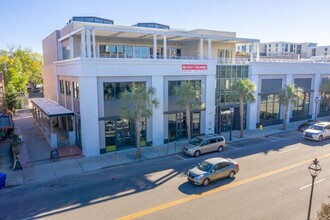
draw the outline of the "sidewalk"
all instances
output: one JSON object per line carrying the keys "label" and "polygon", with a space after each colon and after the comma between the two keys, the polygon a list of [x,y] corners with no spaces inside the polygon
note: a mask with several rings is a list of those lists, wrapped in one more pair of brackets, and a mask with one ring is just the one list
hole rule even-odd
{"label": "sidewalk", "polygon": [[[0,152],[0,172],[6,173],[7,177],[6,182],[6,187],[11,187],[28,183],[33,183],[46,181],[65,176],[73,175],[118,165],[130,163],[164,156],[181,152],[181,150],[186,141],[184,141],[166,144],[160,146],[142,147],[141,150],[141,159],[137,160],[136,157],[136,148],[107,153],[97,156],[85,158],[68,158],[55,162],[50,162],[49,159],[50,146],[41,141],[40,136],[36,137],[31,137],[32,133],[29,133],[30,138],[24,137],[24,129],[28,129],[30,131],[37,128],[30,128],[33,122],[32,117],[27,117],[27,121],[23,125],[16,123],[15,126],[15,131],[17,129],[23,131],[23,141],[27,142],[25,148],[33,148],[33,151],[25,149],[27,153],[29,151],[41,157],[44,157],[44,163],[31,164],[23,161],[29,161],[28,155],[23,159],[22,163],[23,169],[13,171],[11,167],[8,165],[8,161],[2,162],[1,151]],[[222,134],[226,139],[229,146],[232,143],[289,131],[296,130],[300,122],[287,124],[287,130],[283,130],[281,125],[265,127],[262,132],[258,129],[252,130],[244,130],[244,138],[239,138],[240,131],[232,131],[232,141],[229,140],[230,134],[229,132],[223,132]],[[1,148],[6,148],[3,146],[6,142],[1,142]],[[22,126],[28,126],[23,129]]]}

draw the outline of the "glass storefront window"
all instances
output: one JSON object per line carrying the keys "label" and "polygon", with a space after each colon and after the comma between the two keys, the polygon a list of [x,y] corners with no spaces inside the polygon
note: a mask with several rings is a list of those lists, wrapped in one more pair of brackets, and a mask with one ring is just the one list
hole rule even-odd
{"label": "glass storefront window", "polygon": [[126,58],[132,58],[133,56],[133,46],[125,46],[125,52]]}
{"label": "glass storefront window", "polygon": [[124,56],[124,46],[122,45],[118,45],[117,48],[118,57],[121,58],[125,57]]}
{"label": "glass storefront window", "polygon": [[308,116],[309,114],[309,108],[310,98],[310,94],[309,92],[305,92],[302,98],[300,100],[299,98],[294,101],[293,106],[292,115],[293,117],[304,116]]}
{"label": "glass storefront window", "polygon": [[109,48],[109,50],[111,57],[116,57],[117,53],[117,49],[116,51],[117,47],[116,45],[110,45]]}
{"label": "glass storefront window", "polygon": [[275,120],[279,119],[280,115],[280,106],[279,101],[278,94],[263,94],[265,95],[261,95],[260,100],[261,100],[260,105],[260,122],[265,121],[271,120]]}
{"label": "glass storefront window", "polygon": [[[220,94],[216,98],[216,105],[215,128],[215,132],[219,133],[227,128],[222,123],[228,123],[223,120],[227,120],[221,116],[221,112],[225,111],[232,107],[238,108],[239,104],[239,101],[236,93],[231,90],[232,85],[235,80],[248,77],[248,65],[218,65],[217,68],[216,81],[217,85],[221,85],[216,89],[216,94]],[[240,121],[238,113],[233,120],[233,129],[239,127]],[[245,127],[246,115],[245,113],[243,121]],[[224,51],[218,51],[222,56]]]}
{"label": "glass storefront window", "polygon": [[330,107],[330,92],[323,92],[322,97],[321,95],[320,109],[320,113],[327,112],[329,111]]}
{"label": "glass storefront window", "polygon": [[[135,135],[135,125],[128,120],[119,118],[112,120],[106,120],[105,123],[105,143],[106,151],[113,151],[134,147],[136,146],[135,141],[136,136]],[[140,146],[146,146],[146,127],[145,118],[143,118],[142,123],[142,128],[140,136]]]}

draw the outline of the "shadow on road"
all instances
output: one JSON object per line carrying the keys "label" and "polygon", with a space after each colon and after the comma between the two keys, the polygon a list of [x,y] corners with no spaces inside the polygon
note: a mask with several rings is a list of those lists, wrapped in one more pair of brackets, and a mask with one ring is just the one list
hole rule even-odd
{"label": "shadow on road", "polygon": [[235,178],[229,179],[231,178],[224,178],[210,183],[208,186],[202,186],[194,185],[188,181],[182,184],[178,187],[179,191],[187,195],[196,195],[201,194],[210,190],[221,187],[235,181]]}

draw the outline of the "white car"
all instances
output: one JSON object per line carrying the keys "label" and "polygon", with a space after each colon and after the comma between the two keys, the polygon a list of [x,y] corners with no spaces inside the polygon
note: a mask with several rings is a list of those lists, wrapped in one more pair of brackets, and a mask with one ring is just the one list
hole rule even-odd
{"label": "white car", "polygon": [[321,123],[317,123],[311,126],[306,130],[304,131],[303,136],[305,139],[309,139],[314,140],[321,141],[326,138],[330,138],[330,122],[319,122]]}

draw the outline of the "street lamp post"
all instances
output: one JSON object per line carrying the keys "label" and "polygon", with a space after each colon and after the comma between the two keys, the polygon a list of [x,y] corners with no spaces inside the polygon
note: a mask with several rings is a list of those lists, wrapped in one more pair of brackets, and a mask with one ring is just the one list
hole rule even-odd
{"label": "street lamp post", "polygon": [[234,108],[230,108],[229,111],[230,109],[230,117],[231,115],[230,122],[230,136],[229,140],[232,140],[232,130],[233,118]]}
{"label": "street lamp post", "polygon": [[315,178],[316,178],[319,173],[320,173],[322,169],[320,165],[318,164],[319,162],[316,157],[315,160],[313,162],[308,168],[309,171],[311,176],[312,176],[312,180],[311,191],[309,205],[307,220],[310,220],[310,215],[312,200],[314,185]]}
{"label": "street lamp post", "polygon": [[315,120],[317,120],[317,108],[318,102],[319,102],[321,98],[318,96],[316,96],[314,100],[315,102]]}

